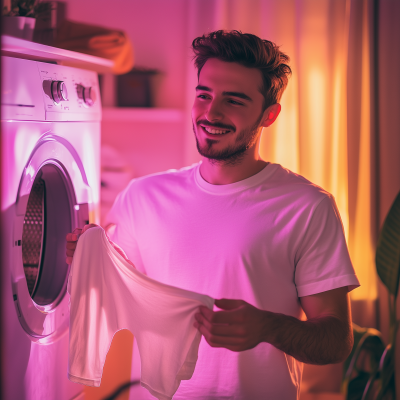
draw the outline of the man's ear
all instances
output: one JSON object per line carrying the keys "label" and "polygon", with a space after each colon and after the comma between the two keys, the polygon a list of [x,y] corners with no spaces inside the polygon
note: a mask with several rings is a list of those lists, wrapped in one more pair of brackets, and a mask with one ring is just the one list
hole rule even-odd
{"label": "man's ear", "polygon": [[261,125],[264,127],[268,127],[275,121],[279,114],[281,110],[281,106],[279,103],[275,103],[267,108],[264,112],[263,115],[263,120]]}

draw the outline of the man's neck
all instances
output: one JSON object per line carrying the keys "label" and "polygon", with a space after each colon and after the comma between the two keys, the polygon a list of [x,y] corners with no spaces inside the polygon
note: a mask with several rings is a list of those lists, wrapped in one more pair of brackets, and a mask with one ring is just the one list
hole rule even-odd
{"label": "man's neck", "polygon": [[200,166],[200,173],[204,180],[211,184],[218,185],[222,185],[229,184],[243,180],[256,174],[262,170],[268,163],[259,157],[253,158],[246,157],[239,162],[233,165],[225,162],[217,162],[203,157],[202,163]]}

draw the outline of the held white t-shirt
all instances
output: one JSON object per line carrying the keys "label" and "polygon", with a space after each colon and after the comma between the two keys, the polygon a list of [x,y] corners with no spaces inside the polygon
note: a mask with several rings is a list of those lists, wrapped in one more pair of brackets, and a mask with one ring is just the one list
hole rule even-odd
{"label": "held white t-shirt", "polygon": [[95,227],[88,230],[80,237],[74,256],[68,281],[68,291],[70,295],[70,319],[68,376],[71,381],[91,386],[100,386],[104,362],[114,334],[121,329],[128,329],[135,335],[142,358],[141,367],[141,385],[156,398],[162,400],[170,400],[182,381],[190,379],[195,368],[201,335],[194,325],[195,315],[201,305],[212,309],[215,300],[210,297],[157,282],[138,271],[121,256],[111,245],[101,227]]}
{"label": "held white t-shirt", "polygon": [[[174,170],[133,180],[117,199],[107,219],[117,225],[112,239],[124,249],[137,268],[152,278],[164,283],[218,298],[242,299],[259,308],[300,318],[303,314],[298,298],[346,286],[351,290],[360,285],[350,260],[338,211],[331,195],[302,177],[276,164],[270,164],[254,176],[229,185],[211,185],[201,177],[198,164],[178,171]],[[236,352],[210,347],[202,337],[197,365],[191,380],[183,382],[173,399],[289,399],[298,398],[303,364],[269,344],[263,342],[251,350]]]}

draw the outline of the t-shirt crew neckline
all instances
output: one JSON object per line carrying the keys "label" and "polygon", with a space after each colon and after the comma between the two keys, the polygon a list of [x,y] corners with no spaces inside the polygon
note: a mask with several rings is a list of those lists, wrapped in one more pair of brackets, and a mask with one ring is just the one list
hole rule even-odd
{"label": "t-shirt crew neckline", "polygon": [[216,195],[228,195],[236,193],[250,188],[258,185],[270,177],[275,169],[276,164],[268,163],[261,171],[250,177],[240,181],[229,184],[221,185],[217,185],[211,184],[204,180],[205,179],[201,176],[200,169],[201,162],[196,166],[195,175],[195,181],[198,187],[202,190],[208,193]]}

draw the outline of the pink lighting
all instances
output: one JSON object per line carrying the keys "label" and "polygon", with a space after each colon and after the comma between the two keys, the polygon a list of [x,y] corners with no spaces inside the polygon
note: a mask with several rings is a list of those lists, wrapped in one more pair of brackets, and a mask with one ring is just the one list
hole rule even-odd
{"label": "pink lighting", "polygon": [[[191,40],[205,32],[218,29],[238,29],[274,41],[291,57],[292,76],[281,101],[282,112],[272,126],[263,129],[259,152],[263,159],[283,166],[303,176],[333,194],[340,213],[350,254],[362,287],[351,293],[354,321],[360,325],[375,327],[388,337],[386,293],[376,276],[374,259],[377,235],[384,217],[400,187],[399,135],[400,117],[399,76],[392,72],[400,70],[399,46],[400,26],[394,16],[400,16],[400,7],[390,2],[374,2],[374,11],[366,2],[334,1],[259,0],[250,5],[247,1],[147,0],[115,0],[111,3],[104,0],[66,0],[66,19],[124,31],[134,46],[135,66],[159,71],[152,84],[154,108],[117,107],[116,77],[110,73],[102,73],[102,88],[97,93],[103,107],[97,121],[44,121],[46,114],[37,108],[25,108],[27,121],[15,121],[17,113],[2,104],[2,147],[1,161],[2,211],[8,219],[3,229],[14,258],[22,260],[20,242],[24,215],[15,207],[19,185],[27,190],[19,204],[22,209],[43,160],[27,162],[41,135],[57,135],[72,143],[82,163],[68,156],[68,173],[71,179],[79,181],[75,188],[77,198],[71,201],[71,212],[76,216],[83,215],[88,208],[90,222],[103,224],[117,194],[134,178],[191,165],[200,160],[193,133],[191,114],[197,80],[190,51]],[[41,353],[42,345],[31,341],[24,332],[14,336],[8,331],[5,338],[11,345],[5,351],[18,364],[22,367],[10,380],[14,386],[21,385],[21,400],[37,400],[32,393],[45,398],[47,389],[68,391],[61,381],[36,378],[35,369],[50,373],[62,362],[66,371],[66,354]],[[239,277],[240,287],[224,286],[209,295],[219,297],[242,298],[252,303],[258,302],[249,275],[254,274],[252,253],[236,261],[236,269],[228,268],[226,260],[217,259],[211,276],[199,267],[196,271],[151,271],[156,255],[154,250],[153,259],[144,261],[155,279],[174,285],[176,279],[186,274],[195,276],[188,289],[198,291],[207,280]],[[86,400],[100,400],[125,381],[139,378],[140,368],[137,347],[130,332],[124,330],[116,333],[105,363],[101,388],[84,388]],[[340,365],[317,367],[306,365],[299,400],[309,400],[326,391],[339,396],[342,369]],[[200,225],[197,229],[198,237],[208,236],[210,246],[239,246],[256,235],[255,226],[264,216],[261,209],[259,219],[252,221],[234,221],[225,231],[211,231]],[[2,83],[2,102],[30,105],[38,99],[20,83],[13,92],[8,81]],[[171,214],[154,210],[171,227],[180,213],[173,214],[180,193],[162,193],[166,207],[171,206]],[[282,215],[280,221],[265,221],[283,226],[279,237],[269,238],[273,246],[290,240],[288,233],[296,221]],[[281,293],[284,283],[266,286],[277,306],[283,313],[289,298]],[[13,289],[9,284],[2,297],[10,299],[10,309],[4,314],[7,322],[20,324],[12,301]],[[289,355],[282,361],[289,366],[291,379],[295,383],[301,371]],[[93,291],[87,293],[93,300],[94,313],[105,317],[98,300],[99,294]],[[176,257],[166,241],[156,248],[168,259]],[[162,238],[159,231],[142,237],[149,247]],[[299,320],[306,317],[297,302],[288,312]],[[56,318],[37,324],[48,333],[56,326]],[[195,236],[188,245],[187,256],[198,251]],[[32,81],[40,73],[21,68],[20,74],[26,74]],[[124,400],[140,398],[133,387],[130,394],[119,396]],[[281,258],[263,260],[270,265],[281,265]],[[19,288],[26,284],[22,268],[19,272]],[[57,156],[65,151],[64,145],[56,146]],[[293,304],[299,293],[295,291],[289,294]],[[231,385],[239,383],[242,376],[234,376]],[[91,135],[92,124],[96,126],[95,140]],[[216,349],[215,358],[223,358],[223,353]],[[101,148],[105,149],[101,161],[97,156]],[[269,278],[262,271],[258,281]],[[205,203],[199,202],[197,212]],[[285,259],[293,255],[281,254]],[[396,366],[400,381],[400,367]],[[53,76],[62,80],[62,74]],[[400,361],[400,343],[397,357]]]}

